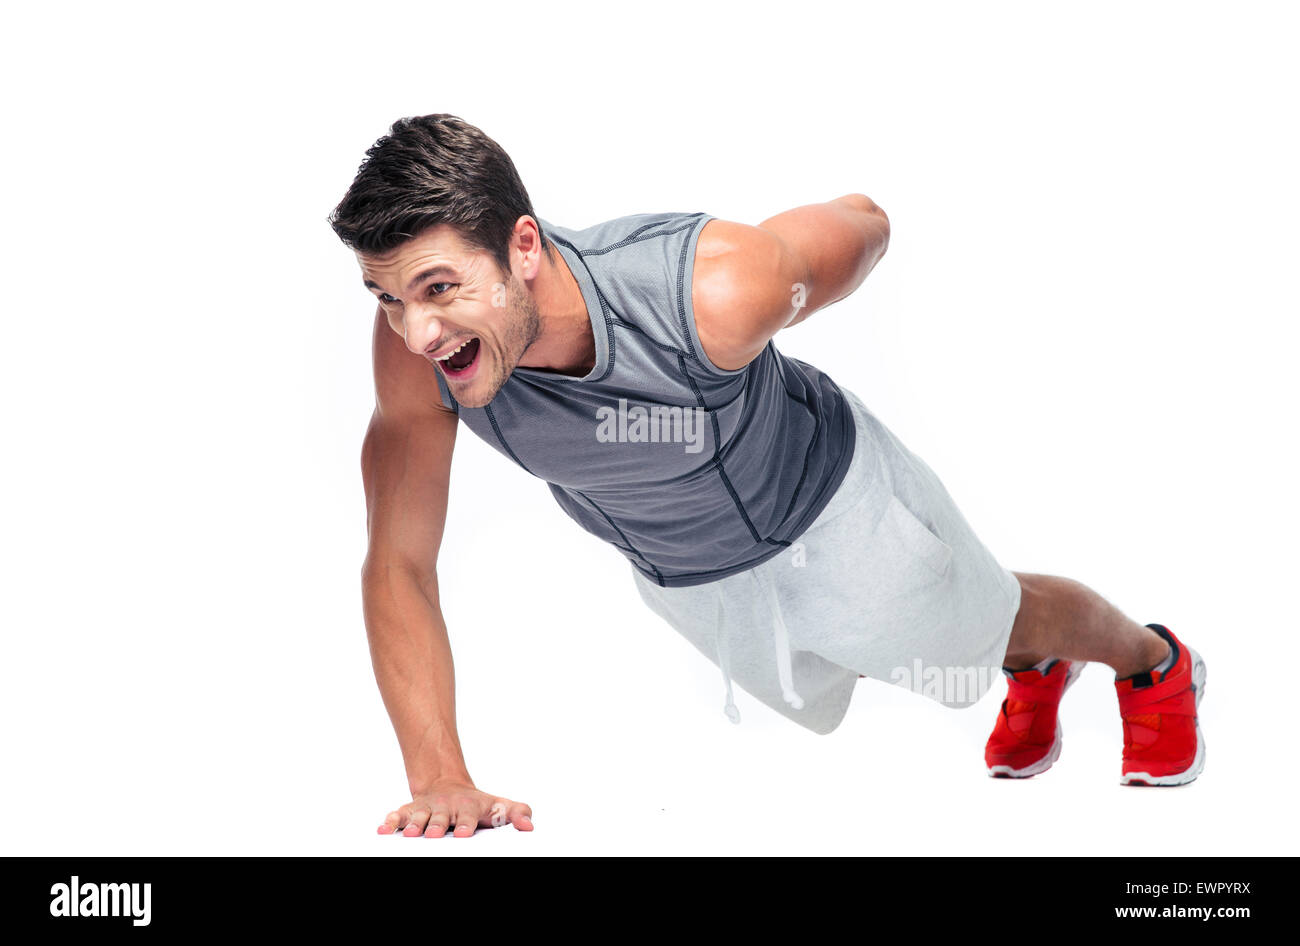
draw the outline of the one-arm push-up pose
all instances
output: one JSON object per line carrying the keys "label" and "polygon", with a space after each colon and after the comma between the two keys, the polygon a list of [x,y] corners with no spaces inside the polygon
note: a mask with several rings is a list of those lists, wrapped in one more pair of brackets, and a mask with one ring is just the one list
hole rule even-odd
{"label": "one-arm push-up pose", "polygon": [[538,218],[510,157],[481,131],[452,115],[399,120],[372,148],[329,222],[358,260],[365,285],[378,300],[373,342],[376,406],[361,450],[370,539],[362,576],[364,610],[376,678],[403,754],[411,799],[389,814],[379,832],[466,836],[482,825],[532,829],[530,806],[477,788],[467,770],[456,729],[452,656],[442,615],[437,568],[455,435],[462,422],[514,464],[544,480],[566,514],[625,556],[642,600],[722,669],[727,716],[739,722],[732,681],[762,703],[818,734],[838,726],[860,675],[900,684],[952,706],[969,705],[1005,674],[1009,686],[984,753],[990,775],[1024,778],[1047,770],[1062,750],[1057,708],[1063,692],[1090,660],[1113,668],[1124,734],[1121,773],[1124,784],[1182,784],[1197,777],[1205,760],[1196,707],[1205,682],[1204,661],[1162,624],[1138,624],[1076,580],[1005,570],[974,534],[939,479],[849,390],[812,365],[780,353],[773,336],[854,292],[885,254],[891,226],[883,210],[861,193],[788,210],[752,227],[699,213],[637,213],[576,231]]}

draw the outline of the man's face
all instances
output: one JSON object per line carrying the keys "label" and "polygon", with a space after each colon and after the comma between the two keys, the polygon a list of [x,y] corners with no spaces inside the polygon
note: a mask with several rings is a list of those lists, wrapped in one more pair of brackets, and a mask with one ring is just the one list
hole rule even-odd
{"label": "man's face", "polygon": [[386,313],[390,327],[403,337],[408,350],[426,357],[443,376],[456,400],[466,407],[483,407],[491,401],[541,331],[537,308],[523,283],[510,272],[503,272],[489,253],[466,245],[452,226],[444,224],[432,227],[393,250],[379,255],[356,254],[366,283]]}

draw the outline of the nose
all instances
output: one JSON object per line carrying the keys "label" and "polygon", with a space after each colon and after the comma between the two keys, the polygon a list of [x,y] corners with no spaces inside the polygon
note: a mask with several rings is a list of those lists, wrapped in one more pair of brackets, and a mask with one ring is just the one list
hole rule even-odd
{"label": "nose", "polygon": [[442,328],[439,320],[426,311],[422,311],[418,306],[406,306],[402,319],[404,340],[408,349],[412,352],[421,355],[442,336]]}

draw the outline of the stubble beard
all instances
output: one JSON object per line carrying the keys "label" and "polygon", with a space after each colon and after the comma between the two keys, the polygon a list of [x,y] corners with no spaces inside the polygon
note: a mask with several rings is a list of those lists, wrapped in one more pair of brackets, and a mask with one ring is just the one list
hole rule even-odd
{"label": "stubble beard", "polygon": [[537,305],[522,282],[512,272],[506,282],[507,322],[503,340],[505,346],[504,357],[493,357],[492,362],[492,377],[482,404],[463,403],[469,407],[483,407],[492,400],[504,385],[528,348],[536,341],[540,334],[540,317]]}

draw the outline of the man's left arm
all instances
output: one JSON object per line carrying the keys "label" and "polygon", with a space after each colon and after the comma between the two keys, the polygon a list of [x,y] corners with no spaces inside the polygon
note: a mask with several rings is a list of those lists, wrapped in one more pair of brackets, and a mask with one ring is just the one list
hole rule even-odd
{"label": "man's left arm", "polygon": [[798,207],[767,219],[755,226],[714,219],[705,224],[697,245],[692,292],[697,331],[711,362],[728,371],[748,364],[780,329],[799,323],[814,312],[846,297],[859,287],[884,254],[889,242],[889,221],[884,211],[866,195],[850,194],[828,202]]}

